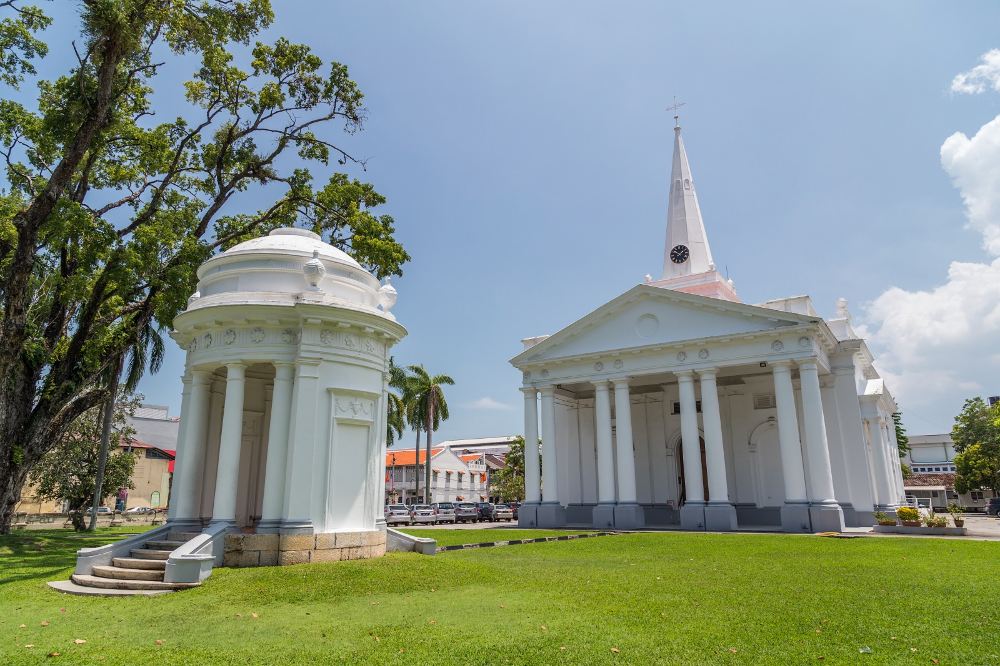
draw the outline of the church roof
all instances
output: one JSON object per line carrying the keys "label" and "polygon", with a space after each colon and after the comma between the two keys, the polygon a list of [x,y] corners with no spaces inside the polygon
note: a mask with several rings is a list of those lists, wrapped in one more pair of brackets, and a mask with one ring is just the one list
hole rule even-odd
{"label": "church roof", "polygon": [[[710,271],[715,268],[699,204],[692,173],[679,125],[674,128],[675,135],[667,218],[667,230],[662,279]],[[672,261],[670,255],[671,249],[679,245],[688,247],[690,255],[687,261],[679,264]]]}

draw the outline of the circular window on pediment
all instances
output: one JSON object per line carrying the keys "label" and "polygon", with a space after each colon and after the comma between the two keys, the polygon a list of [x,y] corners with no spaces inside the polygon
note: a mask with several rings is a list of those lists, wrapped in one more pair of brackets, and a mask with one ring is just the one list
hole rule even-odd
{"label": "circular window on pediment", "polygon": [[659,320],[655,315],[647,313],[640,316],[636,322],[636,333],[641,338],[647,339],[653,336],[658,331],[659,325]]}

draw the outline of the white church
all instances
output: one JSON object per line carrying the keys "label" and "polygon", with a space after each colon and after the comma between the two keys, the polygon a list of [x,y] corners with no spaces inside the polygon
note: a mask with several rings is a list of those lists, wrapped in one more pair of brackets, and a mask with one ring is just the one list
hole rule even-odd
{"label": "white church", "polygon": [[638,285],[552,335],[526,338],[523,351],[510,362],[523,373],[525,442],[541,441],[540,456],[525,455],[525,501],[518,518],[523,527],[587,526],[623,529],[671,525],[690,530],[727,530],[768,527],[790,532],[842,531],[846,527],[872,525],[874,511],[892,512],[905,499],[892,415],[897,405],[873,364],[872,352],[853,329],[845,300],[838,301],[836,318],[827,320],[818,315],[808,296],[794,296],[752,305],[742,303],[732,282],[719,274],[710,249],[679,124],[675,136],[662,277]]}

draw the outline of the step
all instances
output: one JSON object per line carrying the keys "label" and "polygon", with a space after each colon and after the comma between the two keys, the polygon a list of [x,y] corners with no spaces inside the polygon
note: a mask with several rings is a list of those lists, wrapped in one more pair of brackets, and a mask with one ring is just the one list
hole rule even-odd
{"label": "step", "polygon": [[108,589],[143,590],[172,590],[185,589],[199,586],[201,583],[169,583],[161,581],[129,580],[125,580],[106,578],[90,575],[75,574],[70,578],[73,583],[83,586]]}
{"label": "step", "polygon": [[58,581],[51,581],[47,583],[49,587],[63,593],[76,595],[108,597],[119,596],[154,596],[173,593],[175,591],[170,589],[156,590],[137,590],[111,589],[91,587],[79,585],[69,580],[62,580]]}
{"label": "step", "polygon": [[146,542],[145,547],[149,549],[167,550],[171,551],[179,547],[185,543],[184,541],[166,540],[151,540]]}
{"label": "step", "polygon": [[164,570],[158,570],[138,569],[122,568],[111,566],[94,566],[92,570],[92,574],[98,577],[125,580],[149,580],[162,581],[164,577]]}
{"label": "step", "polygon": [[161,560],[167,560],[173,550],[144,549],[135,549],[131,550],[131,555],[136,558],[142,559]]}
{"label": "step", "polygon": [[181,532],[171,531],[168,535],[168,540],[178,540],[182,542],[188,541],[201,534],[201,532]]}
{"label": "step", "polygon": [[164,570],[167,562],[163,560],[156,560],[133,558],[123,557],[121,558],[112,558],[112,565],[119,568],[149,570]]}

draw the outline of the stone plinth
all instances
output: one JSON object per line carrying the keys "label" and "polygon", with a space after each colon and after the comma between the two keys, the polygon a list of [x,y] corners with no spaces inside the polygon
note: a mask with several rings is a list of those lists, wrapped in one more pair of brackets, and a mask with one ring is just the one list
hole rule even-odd
{"label": "stone plinth", "polygon": [[249,534],[234,534],[226,535],[225,543],[224,566],[239,567],[274,566],[373,558],[383,556],[386,550],[386,533],[379,530],[338,532],[307,535]]}

